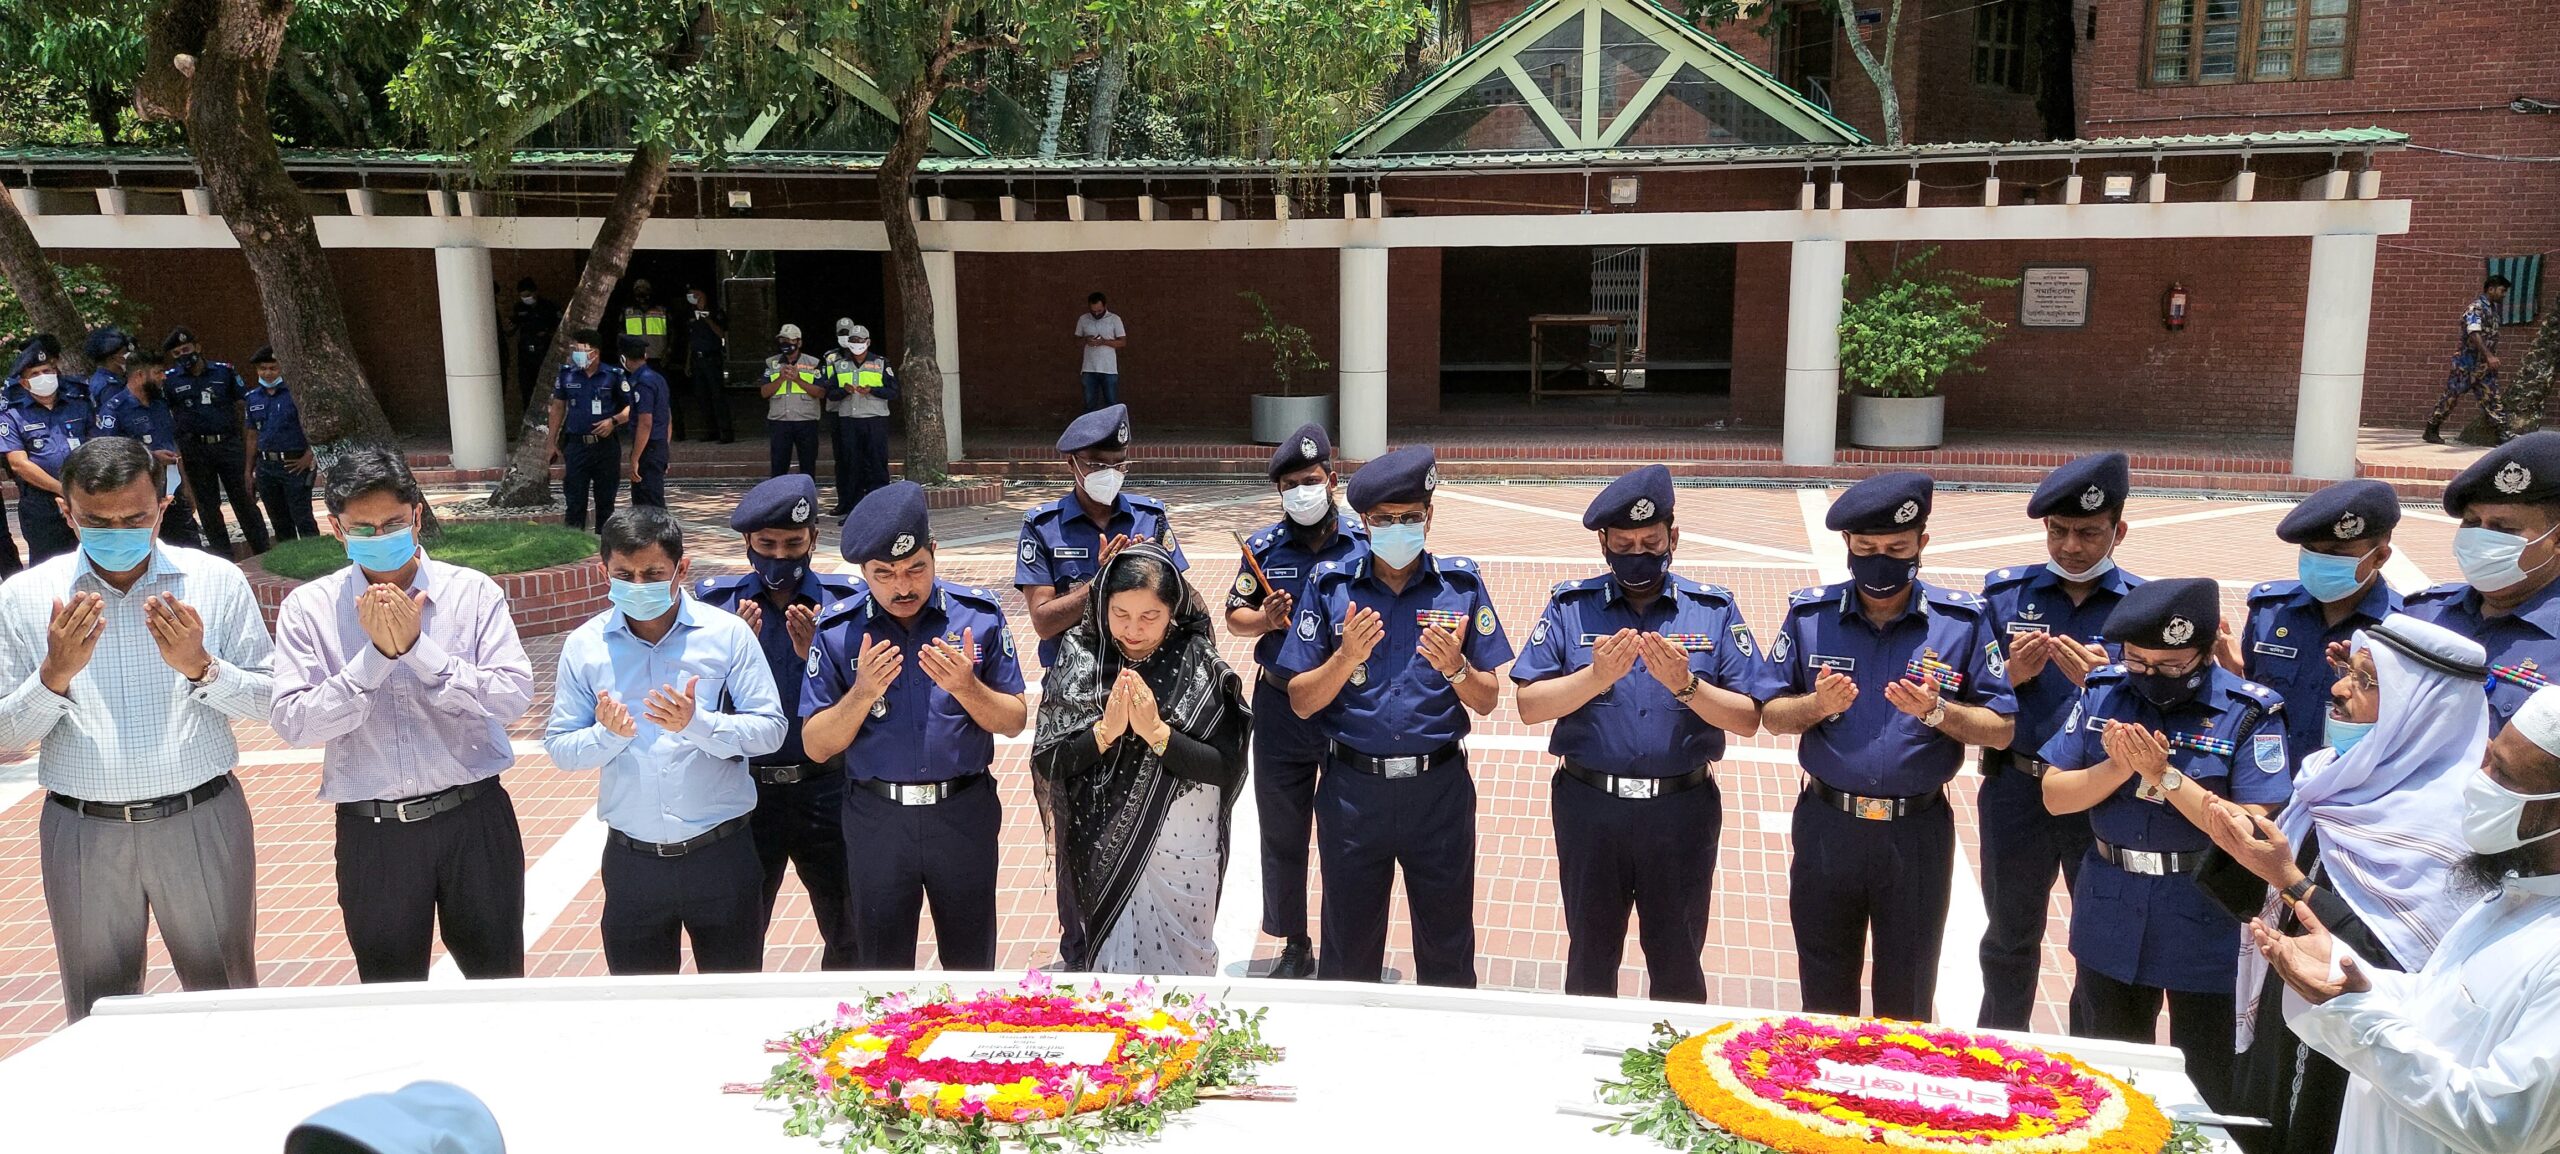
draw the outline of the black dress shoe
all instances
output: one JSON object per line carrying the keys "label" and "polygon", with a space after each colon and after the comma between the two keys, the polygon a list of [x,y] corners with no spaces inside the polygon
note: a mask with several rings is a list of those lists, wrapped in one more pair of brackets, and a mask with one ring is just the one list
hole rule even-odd
{"label": "black dress shoe", "polygon": [[1266,976],[1281,979],[1306,979],[1314,977],[1316,968],[1312,944],[1305,938],[1295,938],[1289,940]]}
{"label": "black dress shoe", "polygon": [[848,516],[853,506],[845,504],[839,504],[826,512],[828,516],[841,519]]}

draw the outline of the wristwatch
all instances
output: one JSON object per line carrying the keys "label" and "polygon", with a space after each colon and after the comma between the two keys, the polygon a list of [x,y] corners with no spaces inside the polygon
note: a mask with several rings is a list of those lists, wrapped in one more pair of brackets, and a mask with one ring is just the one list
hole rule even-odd
{"label": "wristwatch", "polygon": [[1923,715],[1919,719],[1924,726],[1934,729],[1938,728],[1945,719],[1947,711],[1945,703],[1941,701],[1933,706],[1929,712]]}
{"label": "wristwatch", "polygon": [[2159,780],[2158,790],[2163,794],[2176,792],[2186,784],[2187,779],[2183,773],[2174,768],[2164,770]]}
{"label": "wristwatch", "polygon": [[1470,666],[1463,659],[1458,670],[1444,675],[1449,684],[1456,685],[1462,682],[1473,672]]}
{"label": "wristwatch", "polygon": [[2315,881],[2307,876],[2279,891],[2287,901],[2298,902],[2305,901],[2315,887]]}
{"label": "wristwatch", "polygon": [[1676,700],[1685,704],[1691,701],[1701,685],[1701,679],[1694,671],[1691,677],[1684,687],[1676,691],[1672,695]]}

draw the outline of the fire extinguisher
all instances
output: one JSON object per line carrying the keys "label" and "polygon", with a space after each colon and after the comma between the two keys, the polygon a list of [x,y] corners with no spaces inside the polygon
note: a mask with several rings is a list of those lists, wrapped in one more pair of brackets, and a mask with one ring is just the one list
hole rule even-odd
{"label": "fire extinguisher", "polygon": [[2182,283],[2173,282],[2164,295],[2162,305],[2162,320],[2165,328],[2170,331],[2181,331],[2185,327],[2188,313],[2188,294]]}

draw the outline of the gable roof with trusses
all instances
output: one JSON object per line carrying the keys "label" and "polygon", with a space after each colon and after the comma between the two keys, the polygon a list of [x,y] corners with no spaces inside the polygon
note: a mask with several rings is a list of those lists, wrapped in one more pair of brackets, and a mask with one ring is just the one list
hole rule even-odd
{"label": "gable roof with trusses", "polygon": [[1406,154],[1865,144],[1863,135],[1653,0],[1541,0],[1459,55],[1344,138],[1334,154],[1340,158]]}

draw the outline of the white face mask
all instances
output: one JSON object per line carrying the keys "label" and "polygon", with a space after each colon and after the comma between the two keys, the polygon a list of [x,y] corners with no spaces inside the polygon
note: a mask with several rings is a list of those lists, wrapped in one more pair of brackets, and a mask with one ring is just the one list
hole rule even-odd
{"label": "white face mask", "polygon": [[58,375],[51,373],[26,376],[23,383],[31,395],[41,398],[53,396],[58,391],[59,383]]}
{"label": "white face mask", "polygon": [[855,340],[849,343],[848,347],[857,356],[864,355],[870,346],[868,341]]}
{"label": "white face mask", "polygon": [[1082,486],[1087,495],[1100,504],[1110,504],[1115,501],[1126,478],[1125,470],[1117,468],[1096,468],[1087,472],[1082,481]]}
{"label": "white face mask", "polygon": [[1328,486],[1322,483],[1313,483],[1282,490],[1280,500],[1285,513],[1290,520],[1301,526],[1316,526],[1332,509],[1332,501]]}
{"label": "white face mask", "polygon": [[2076,573],[2065,569],[2055,562],[2047,562],[2046,569],[2069,583],[2083,583],[2091,581],[2114,569],[2115,563],[2110,555],[2084,571]]}
{"label": "white face mask", "polygon": [[524,294],[519,297],[521,302],[528,305],[536,303],[536,296],[532,294]]}
{"label": "white face mask", "polygon": [[2560,826],[2526,838],[2519,833],[2519,826],[2525,807],[2532,802],[2560,798],[2560,793],[2518,794],[2493,779],[2484,765],[2475,769],[2464,785],[2463,835],[2470,848],[2481,854],[2504,853],[2560,834]]}
{"label": "white face mask", "polygon": [[838,339],[841,346],[847,349],[853,349],[856,347],[854,339],[849,335],[839,335]]}

